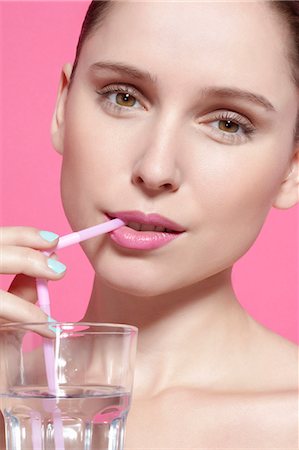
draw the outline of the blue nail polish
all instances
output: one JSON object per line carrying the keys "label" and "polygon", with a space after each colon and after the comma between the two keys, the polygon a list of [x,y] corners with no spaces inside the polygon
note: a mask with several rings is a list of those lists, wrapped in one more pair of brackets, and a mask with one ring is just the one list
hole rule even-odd
{"label": "blue nail polish", "polygon": [[43,239],[44,239],[49,242],[52,242],[56,240],[56,239],[60,236],[55,233],[48,231],[43,230],[39,232],[39,233]]}
{"label": "blue nail polish", "polygon": [[[60,332],[60,328],[58,327],[56,327],[52,325],[48,325],[48,328],[53,332],[58,335]],[[48,322],[51,323],[57,323],[57,321],[49,316],[48,317]]]}
{"label": "blue nail polish", "polygon": [[50,258],[47,261],[47,263],[48,267],[56,273],[58,274],[62,274],[66,270],[66,266],[60,262],[54,259]]}
{"label": "blue nail polish", "polygon": [[49,316],[48,317],[48,322],[53,323],[58,323],[56,320]]}

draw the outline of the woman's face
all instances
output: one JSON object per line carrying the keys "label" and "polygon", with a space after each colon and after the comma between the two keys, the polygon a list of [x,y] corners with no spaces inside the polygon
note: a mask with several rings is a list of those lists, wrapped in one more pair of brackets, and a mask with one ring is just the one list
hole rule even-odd
{"label": "woman's face", "polygon": [[101,25],[83,45],[75,77],[66,102],[63,121],[60,125],[61,146],[59,150],[63,151],[62,195],[66,213],[73,228],[78,229],[103,222],[108,214],[124,211],[140,211],[146,214],[156,213],[178,223],[185,230],[177,238],[160,247],[152,249],[129,248],[121,245],[106,235],[85,243],[84,248],[96,271],[106,283],[120,290],[138,295],[157,295],[191,285],[229,268],[253,243],[274,200],[286,173],[293,149],[293,133],[297,109],[296,90],[290,79],[290,68],[285,55],[286,38],[275,14],[263,3],[206,2],[186,3],[118,2],[112,4],[110,12]]}

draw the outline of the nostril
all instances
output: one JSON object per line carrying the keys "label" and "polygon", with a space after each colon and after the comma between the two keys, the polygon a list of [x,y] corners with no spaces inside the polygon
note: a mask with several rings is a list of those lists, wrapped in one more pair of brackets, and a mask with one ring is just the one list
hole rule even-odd
{"label": "nostril", "polygon": [[173,187],[172,183],[160,183],[162,184],[154,183],[150,183],[150,181],[146,182],[141,176],[137,176],[134,180],[135,184],[142,184],[147,185],[148,188],[161,190],[172,190],[173,188]]}
{"label": "nostril", "polygon": [[138,184],[144,183],[143,179],[139,176],[135,178],[135,182]]}

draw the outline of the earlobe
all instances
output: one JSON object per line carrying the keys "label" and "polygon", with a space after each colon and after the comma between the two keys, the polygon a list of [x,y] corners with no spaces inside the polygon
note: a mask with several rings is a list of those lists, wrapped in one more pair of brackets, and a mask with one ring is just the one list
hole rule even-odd
{"label": "earlobe", "polygon": [[288,173],[282,182],[278,193],[273,203],[273,207],[280,209],[287,209],[292,207],[296,205],[299,201],[299,150],[294,154]]}
{"label": "earlobe", "polygon": [[54,148],[57,152],[61,154],[63,153],[64,135],[64,128],[65,108],[68,90],[69,89],[70,81],[72,70],[72,64],[68,63],[63,66],[61,74],[56,103],[55,109],[53,114],[51,126],[51,132],[52,144]]}

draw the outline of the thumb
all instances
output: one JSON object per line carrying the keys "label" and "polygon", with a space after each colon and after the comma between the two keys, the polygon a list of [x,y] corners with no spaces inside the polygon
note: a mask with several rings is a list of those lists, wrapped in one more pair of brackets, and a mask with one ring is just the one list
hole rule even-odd
{"label": "thumb", "polygon": [[18,274],[13,280],[8,290],[11,293],[31,303],[35,303],[37,302],[36,279],[23,274]]}
{"label": "thumb", "polygon": [[[38,299],[37,295],[36,282],[36,278],[33,278],[24,274],[17,274],[13,280],[8,290],[11,293],[31,303],[36,303]],[[57,260],[58,258],[56,254],[52,253],[50,258]]]}

